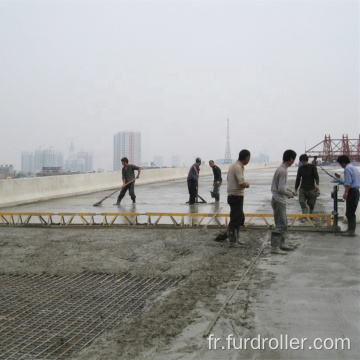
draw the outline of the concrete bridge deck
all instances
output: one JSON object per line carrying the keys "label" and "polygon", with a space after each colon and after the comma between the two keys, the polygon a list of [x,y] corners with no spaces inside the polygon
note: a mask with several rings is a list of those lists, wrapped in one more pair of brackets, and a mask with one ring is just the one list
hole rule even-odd
{"label": "concrete bridge deck", "polygon": [[[133,204],[127,193],[120,206],[114,206],[118,193],[107,199],[99,206],[92,206],[97,202],[109,194],[112,190],[96,192],[89,194],[55,199],[27,204],[0,208],[0,213],[50,213],[57,214],[92,213],[97,214],[136,213],[144,216],[139,221],[145,224],[147,220],[146,213],[214,214],[221,208],[220,214],[229,214],[229,207],[226,202],[226,175],[225,173],[220,195],[220,203],[215,203],[210,194],[212,187],[212,176],[202,176],[199,180],[199,194],[208,203],[200,203],[192,205],[187,204],[188,198],[188,193],[186,179],[140,185],[135,186],[136,197],[136,204]],[[248,214],[272,214],[270,185],[274,169],[246,170],[246,177],[251,185],[245,195],[244,211]],[[322,194],[318,201],[314,212],[330,216],[334,204],[330,196],[333,185],[329,182],[330,178],[319,170],[322,181],[321,186]],[[288,214],[301,214],[297,197],[288,202]],[[289,185],[294,185],[297,168],[289,168]],[[253,223],[264,225],[264,220],[254,219]],[[162,222],[169,221],[162,218]]]}
{"label": "concrete bridge deck", "polygon": [[[217,351],[209,347],[209,340],[203,337],[203,333],[232,289],[237,279],[241,277],[268,234],[266,230],[243,232],[248,245],[243,249],[229,249],[227,243],[222,244],[212,241],[217,230],[213,229],[207,234],[193,229],[175,230],[139,229],[67,229],[0,227],[0,270],[7,286],[11,277],[17,280],[31,276],[44,281],[40,274],[62,281],[63,277],[81,276],[85,272],[92,274],[119,274],[126,271],[144,281],[149,281],[148,276],[163,278],[171,276],[182,277],[182,283],[169,294],[162,295],[158,302],[149,299],[147,311],[137,319],[119,323],[116,329],[102,336],[69,358],[79,360],[100,359],[198,359],[202,358],[211,359],[357,359],[359,353],[360,319],[359,298],[360,294],[359,271],[360,258],[359,237],[348,239],[331,234],[302,231],[304,224],[299,224],[299,232],[289,232],[288,240],[299,244],[298,248],[287,256],[271,255],[266,248],[243,286],[239,288],[212,330],[215,337],[219,339]],[[109,192],[102,192],[5,208],[0,211],[27,212],[111,212],[115,209],[122,212],[188,212],[193,211],[214,213],[217,205],[210,203],[190,206],[185,203],[188,198],[186,180],[136,186],[137,202],[134,207],[127,196],[120,208],[113,206],[115,198],[107,200],[101,208],[91,206]],[[245,213],[271,213],[270,198],[270,183],[274,169],[249,170],[246,174],[251,186],[245,197]],[[280,339],[281,334],[295,339],[307,338],[305,349],[255,349],[239,350],[228,346],[226,339],[232,333],[238,341],[240,336]],[[331,191],[333,187],[328,176],[319,170],[322,194],[317,203],[317,212],[328,214],[332,211]],[[327,341],[326,346],[336,339],[350,340],[351,349],[310,349],[316,337]],[[206,200],[210,200],[211,177],[201,177],[199,191]],[[69,335],[65,332],[55,345],[61,349],[70,345]],[[300,209],[297,198],[289,201],[288,212],[299,213]],[[11,329],[12,320],[4,309],[0,314],[0,323],[7,322]],[[227,213],[225,181],[219,206]],[[38,328],[43,314],[54,315],[42,308],[34,323]],[[0,358],[3,342],[16,342],[15,338],[2,337],[0,328]],[[296,168],[290,168],[289,173],[290,186],[295,182]],[[23,351],[28,343],[25,336],[22,344],[15,347]],[[69,292],[63,294],[73,299],[72,287],[67,285]],[[30,293],[28,302],[22,306],[32,306]],[[66,310],[58,312],[55,317],[66,314]],[[9,303],[9,298],[3,299],[0,291],[0,300]],[[43,289],[42,283],[36,284],[35,288]],[[28,309],[14,309],[20,314]],[[21,303],[17,295],[13,301]]]}

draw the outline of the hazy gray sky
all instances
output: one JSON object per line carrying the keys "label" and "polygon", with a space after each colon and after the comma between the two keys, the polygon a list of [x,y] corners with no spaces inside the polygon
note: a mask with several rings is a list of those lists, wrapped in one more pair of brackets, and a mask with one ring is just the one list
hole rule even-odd
{"label": "hazy gray sky", "polygon": [[359,1],[271,1],[176,1],[69,1],[0,1],[0,119],[1,125],[0,164],[11,163],[19,170],[21,151],[50,147],[66,152],[72,139],[76,148],[94,152],[94,167],[112,170],[113,135],[120,130],[142,131],[142,161],[152,161],[154,155],[164,155],[165,164],[169,164],[171,155],[179,155],[182,163],[191,164],[199,154],[204,160],[223,158],[226,144],[226,119],[230,119],[230,141],[233,159],[242,148],[248,148],[255,157],[260,152],[268,154],[271,160],[281,160],[284,149],[291,148],[300,153],[319,142],[329,133],[335,139],[345,134],[357,139],[360,131],[359,106]]}

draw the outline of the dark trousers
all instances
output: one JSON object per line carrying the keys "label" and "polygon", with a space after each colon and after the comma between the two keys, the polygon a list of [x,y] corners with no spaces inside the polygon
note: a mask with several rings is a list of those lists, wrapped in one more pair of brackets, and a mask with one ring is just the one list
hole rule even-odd
{"label": "dark trousers", "polygon": [[243,210],[244,197],[243,196],[239,196],[229,195],[227,199],[227,201],[230,206],[230,217],[229,228],[237,228],[244,225],[245,221],[245,216]]}
{"label": "dark trousers", "polygon": [[356,210],[358,205],[359,199],[359,189],[357,188],[350,188],[348,194],[346,201],[346,214],[345,214],[347,218],[350,223],[354,221],[356,224]]}
{"label": "dark trousers", "polygon": [[314,189],[310,190],[305,190],[301,188],[300,187],[299,194],[299,202],[302,209],[302,213],[305,214],[309,213],[312,214],[315,206],[316,200],[316,193]]}
{"label": "dark trousers", "polygon": [[189,194],[189,203],[191,204],[195,203],[197,194],[197,181],[192,179],[188,179],[187,181]]}
{"label": "dark trousers", "polygon": [[129,190],[129,194],[132,200],[135,201],[136,198],[134,190],[135,182],[132,182],[126,186],[121,190],[117,200],[117,201],[119,204],[124,197],[127,191]]}

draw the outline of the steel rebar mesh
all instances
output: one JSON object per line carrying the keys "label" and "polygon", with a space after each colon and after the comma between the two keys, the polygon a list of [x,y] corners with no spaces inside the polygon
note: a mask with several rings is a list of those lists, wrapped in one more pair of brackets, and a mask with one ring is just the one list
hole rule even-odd
{"label": "steel rebar mesh", "polygon": [[150,296],[178,283],[180,278],[146,278],[136,277],[128,274],[120,275],[98,274],[84,273],[79,275],[67,276],[35,275],[0,275],[0,359],[64,359],[71,353],[84,347],[105,330],[114,328],[126,317],[139,315],[143,311],[145,302]]}

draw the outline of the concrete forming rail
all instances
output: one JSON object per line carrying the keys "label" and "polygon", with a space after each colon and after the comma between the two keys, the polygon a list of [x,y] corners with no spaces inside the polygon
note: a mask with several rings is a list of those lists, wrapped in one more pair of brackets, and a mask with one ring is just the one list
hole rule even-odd
{"label": "concrete forming rail", "polygon": [[[205,218],[211,218],[208,224],[213,220],[216,227],[227,227],[229,220],[229,214],[219,214],[215,215],[210,213],[161,213],[157,212],[135,213],[130,212],[122,213],[52,213],[49,212],[39,213],[22,212],[24,213],[8,212],[0,212],[0,226],[51,226],[68,227],[72,226],[99,227],[117,227],[141,225],[152,227],[163,225],[177,227],[200,227]],[[316,226],[313,220],[321,221],[325,220],[328,228],[332,227],[332,216],[323,214],[287,214],[288,219],[291,220],[289,227],[292,227],[303,219],[312,227]],[[273,214],[245,214],[246,220],[245,227],[250,227],[254,219],[260,219],[269,228],[273,228],[275,224],[269,223],[268,218],[273,219]]]}

